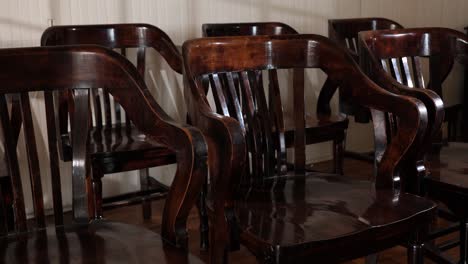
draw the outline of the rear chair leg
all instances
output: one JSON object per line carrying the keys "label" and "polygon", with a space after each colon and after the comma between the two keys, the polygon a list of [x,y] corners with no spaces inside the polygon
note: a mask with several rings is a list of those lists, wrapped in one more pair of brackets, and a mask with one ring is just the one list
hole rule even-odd
{"label": "rear chair leg", "polygon": [[103,175],[98,168],[93,170],[92,179],[92,186],[94,197],[94,210],[95,208],[94,217],[96,219],[101,219],[103,218],[102,207],[102,198],[103,200],[102,193],[102,179]]}
{"label": "rear chair leg", "polygon": [[343,140],[341,139],[335,140],[337,139],[333,140],[333,151],[334,169],[334,173],[338,174],[343,175],[343,157],[344,153]]}

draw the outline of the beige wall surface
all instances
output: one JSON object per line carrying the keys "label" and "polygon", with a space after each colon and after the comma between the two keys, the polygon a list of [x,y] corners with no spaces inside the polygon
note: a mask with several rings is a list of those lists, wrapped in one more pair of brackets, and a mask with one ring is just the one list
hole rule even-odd
{"label": "beige wall surface", "polygon": [[[30,46],[38,46],[42,32],[50,25],[52,20],[55,25],[74,24],[118,23],[140,22],[153,24],[164,30],[174,41],[177,45],[181,45],[185,40],[201,36],[201,24],[219,22],[280,21],[289,24],[302,33],[327,34],[327,19],[334,18],[369,17],[373,16],[386,17],[397,21],[406,27],[439,26],[462,30],[468,23],[468,0],[462,0],[313,0],[297,0],[291,1],[271,0],[109,0],[3,0],[0,3],[0,48]],[[156,99],[173,118],[182,122],[185,114],[181,76],[172,72],[156,56],[147,68],[146,79]],[[140,184],[135,172],[120,174],[105,177],[104,188],[105,196],[137,189]],[[367,151],[372,149],[372,129],[370,125],[356,124],[352,122],[348,134],[347,147],[354,150]],[[306,100],[313,110],[320,85],[324,78],[322,73],[311,71],[307,76],[310,87]],[[331,145],[327,143],[310,146],[307,160],[312,161],[331,159]],[[452,103],[461,98],[461,72],[457,70],[448,83],[455,89],[446,89],[447,99]],[[152,174],[170,183],[174,170],[172,165],[168,167],[150,170]],[[45,194],[50,195],[50,183],[46,157],[42,155],[41,165],[45,168],[42,175]],[[66,206],[70,206],[70,173],[64,173],[63,178],[64,202]],[[44,117],[43,106],[35,108],[35,119],[38,124]],[[24,185],[27,189],[29,184],[26,167],[22,165],[24,174]],[[38,106],[42,101],[42,96],[33,96],[32,103]],[[45,127],[36,130],[37,136],[45,139]],[[46,196],[46,206],[51,207],[51,196]],[[337,110],[337,99],[333,98],[333,107]],[[63,168],[68,169],[70,164],[62,164]]]}

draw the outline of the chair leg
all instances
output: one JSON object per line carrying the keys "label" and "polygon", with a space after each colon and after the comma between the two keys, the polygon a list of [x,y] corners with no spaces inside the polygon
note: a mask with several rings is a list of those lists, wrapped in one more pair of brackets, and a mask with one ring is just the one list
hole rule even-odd
{"label": "chair leg", "polygon": [[459,248],[460,254],[460,259],[459,263],[462,264],[467,264],[468,262],[467,241],[468,243],[467,229],[468,219],[466,218],[465,218],[460,221],[460,250]]}
{"label": "chair leg", "polygon": [[207,250],[209,245],[209,223],[208,216],[206,208],[206,196],[207,186],[205,182],[204,184],[201,191],[196,205],[198,210],[200,222],[200,246],[201,250]]}
{"label": "chair leg", "polygon": [[96,219],[101,219],[103,218],[102,207],[102,199],[103,201],[102,192],[102,179],[103,175],[98,169],[94,169],[93,171],[92,178],[92,186],[94,197],[94,203],[95,201],[94,210],[95,208],[94,217]]}
{"label": "chair leg", "polygon": [[407,254],[408,260],[407,264],[423,264],[424,262],[424,241],[423,234],[420,232],[416,232],[413,236],[409,243],[407,250],[408,250]]}
{"label": "chair leg", "polygon": [[[145,191],[149,190],[150,181],[149,178],[149,168],[147,168],[139,170],[140,180],[140,189],[141,191]],[[150,200],[148,196],[143,196],[142,199],[142,208],[143,218],[144,220],[148,220],[151,218],[152,212],[151,204]]]}
{"label": "chair leg", "polygon": [[333,149],[334,169],[334,173],[338,174],[343,175],[343,159],[344,151],[343,144],[343,140],[335,140],[337,139],[333,140]]}

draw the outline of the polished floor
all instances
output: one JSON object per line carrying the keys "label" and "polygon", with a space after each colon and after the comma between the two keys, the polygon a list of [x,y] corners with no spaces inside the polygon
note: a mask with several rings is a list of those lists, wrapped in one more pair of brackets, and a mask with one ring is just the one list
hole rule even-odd
{"label": "polished floor", "polygon": [[[105,218],[118,221],[145,226],[156,232],[160,232],[161,216],[164,200],[153,202],[153,216],[151,220],[145,221],[143,219],[140,205],[132,206],[105,211]],[[372,176],[372,164],[345,158],[345,164],[344,168],[345,174],[357,179],[370,179]],[[198,222],[198,216],[195,210],[192,210],[188,220],[189,238],[190,242],[189,246],[191,252],[206,261],[207,256],[207,252],[200,252],[199,247]],[[407,263],[406,258],[406,249],[402,247],[395,247],[379,253],[379,264],[384,264]],[[239,251],[230,254],[231,263],[240,263],[244,264],[257,263],[254,256],[244,248]],[[325,171],[330,167],[330,163],[324,162],[315,166],[316,169]],[[452,259],[457,259],[457,255],[458,247],[448,252]],[[352,264],[365,263],[364,259],[360,258],[346,263]],[[427,259],[426,263],[434,263]]]}

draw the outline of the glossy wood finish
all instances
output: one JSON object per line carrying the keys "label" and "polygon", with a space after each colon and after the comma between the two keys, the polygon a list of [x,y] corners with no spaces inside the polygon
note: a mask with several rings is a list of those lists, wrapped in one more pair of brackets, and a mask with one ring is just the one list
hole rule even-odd
{"label": "glossy wood finish", "polygon": [[[440,94],[442,90],[442,83],[450,72],[455,61],[467,65],[468,45],[468,39],[464,34],[450,29],[438,28],[421,28],[403,30],[366,32],[360,33],[362,65],[376,82],[392,92],[414,96],[424,102],[428,111],[429,121],[429,129],[424,141],[427,149],[431,149],[434,140],[439,141],[441,132],[440,125],[443,119],[443,101],[435,92]],[[456,215],[455,219],[459,220],[462,241],[460,248],[461,263],[466,263],[468,258],[466,236],[467,211],[465,197],[468,193],[468,175],[465,168],[466,152],[467,146],[463,143],[448,142],[448,145],[438,146],[427,158],[429,169],[424,186],[429,196],[443,202]],[[421,71],[421,67],[417,59],[423,57],[429,59],[429,84],[425,83]],[[374,126],[382,129],[394,127],[395,119],[387,119],[387,123],[383,122]],[[375,140],[381,145],[389,139],[381,138]],[[401,63],[400,67],[394,63]]]}
{"label": "glossy wood finish", "polygon": [[[7,227],[4,217],[0,217],[0,262],[5,263],[106,263],[153,263],[155,259],[162,263],[201,263],[181,249],[187,245],[186,220],[190,210],[194,204],[207,172],[207,148],[202,134],[193,127],[179,125],[170,119],[153,99],[136,68],[121,55],[99,46],[65,46],[61,47],[7,49],[0,50],[0,81],[5,85],[0,90],[0,119],[4,136],[3,141],[10,171],[15,209],[15,224],[13,230]],[[166,201],[162,224],[162,237],[143,228],[100,220],[90,221],[89,207],[87,179],[91,178],[90,157],[87,151],[88,133],[90,122],[89,108],[91,91],[100,86],[120,103],[139,130],[154,141],[177,154],[177,171]],[[64,222],[60,184],[60,175],[57,128],[58,104],[53,104],[53,93],[68,91],[73,95],[73,107],[71,111],[72,139],[72,173],[73,223]],[[39,146],[35,136],[38,129],[32,115],[29,97],[31,93],[44,95],[45,102],[48,152],[44,152],[50,162],[55,227],[46,228],[42,176],[38,161]],[[15,130],[10,121],[10,112],[6,102],[6,95],[18,95],[19,99],[27,154],[18,158],[16,144],[12,139]],[[30,189],[24,188],[20,173],[19,158],[27,159],[33,202],[33,219],[27,221],[24,200],[24,193]]]}
{"label": "glossy wood finish", "polygon": [[[97,90],[92,93],[95,125],[92,131],[92,136],[89,142],[89,150],[91,154],[93,173],[93,183],[97,201],[96,218],[102,217],[102,187],[101,178],[106,174],[132,170],[140,170],[141,193],[131,196],[134,201],[137,196],[142,197],[143,214],[147,220],[151,216],[151,207],[148,200],[154,197],[164,197],[167,193],[168,187],[148,175],[148,168],[175,163],[175,154],[168,149],[155,142],[144,137],[142,133],[135,128],[128,118],[122,119],[120,112],[124,112],[121,106],[117,104],[112,108],[110,95],[104,91]],[[83,44],[95,44],[119,50],[125,57],[129,48],[136,48],[137,68],[141,75],[145,77],[145,58],[148,49],[154,49],[165,59],[174,71],[181,73],[181,56],[168,36],[158,28],[145,24],[106,24],[108,25],[56,26],[48,28],[43,34],[41,42],[43,46]],[[68,119],[67,95],[61,95],[62,108],[60,126],[62,134],[63,156],[64,160],[70,160],[71,148],[67,123]],[[116,122],[112,124],[111,116],[115,116]],[[114,198],[106,200],[120,200]]]}
{"label": "glossy wood finish", "polygon": [[[306,140],[307,144],[311,144],[329,141],[333,141],[333,155],[334,163],[333,172],[343,174],[343,150],[344,146],[345,132],[348,127],[348,120],[345,115],[331,113],[330,102],[335,91],[330,92],[326,89],[323,89],[318,98],[315,116],[309,115],[306,117],[305,128]],[[286,24],[277,22],[251,22],[249,23],[237,23],[203,24],[202,31],[204,37],[240,36],[269,35],[299,34],[296,30]],[[277,71],[273,69],[268,73],[269,85],[274,86],[268,89],[270,94],[275,93],[274,98],[270,98],[268,103],[271,109],[272,115],[282,115],[283,109],[280,99],[280,94]],[[294,145],[294,134],[297,129],[289,130],[295,126],[293,120],[287,119],[281,120],[283,117],[273,117],[273,119],[277,118],[280,124],[276,124],[280,130],[284,131],[285,142],[286,148]],[[293,77],[294,80],[293,87],[304,87],[304,72],[299,70],[294,72]],[[262,78],[262,73],[258,72],[257,78]],[[237,82],[237,76],[233,76],[233,80]],[[298,101],[293,103],[297,106],[300,106]],[[222,113],[222,109],[218,109],[218,113]],[[262,82],[257,84],[263,86]],[[324,83],[325,86],[329,83]]]}
{"label": "glossy wood finish", "polygon": [[[361,72],[351,56],[327,38],[316,35],[284,35],[274,36],[207,38],[188,41],[183,45],[184,69],[187,90],[185,94],[191,122],[203,131],[209,145],[211,196],[209,207],[212,227],[210,234],[210,256],[212,264],[226,260],[225,251],[238,248],[240,242],[254,253],[259,261],[265,263],[332,263],[367,255],[399,243],[410,243],[409,263],[419,263],[425,231],[431,221],[436,208],[434,202],[404,192],[406,187],[411,185],[416,179],[414,162],[426,131],[427,113],[423,103],[414,98],[394,95],[374,84]],[[264,102],[263,91],[256,76],[260,70],[320,68],[327,74],[330,80],[341,84],[345,98],[364,106],[395,114],[400,118],[400,127],[377,165],[377,175],[375,183],[352,180],[344,176],[305,172],[304,168],[305,122],[303,103],[303,89],[295,86],[295,123],[293,167],[283,166],[287,154],[278,143],[282,138],[277,126],[280,115],[270,115],[272,105]],[[242,113],[236,111],[217,114],[207,103],[204,79],[207,74],[214,76],[226,76],[228,82],[212,82],[211,89],[224,92],[227,109],[241,109]],[[240,83],[228,81],[236,75]],[[237,97],[226,97],[231,94]]]}

